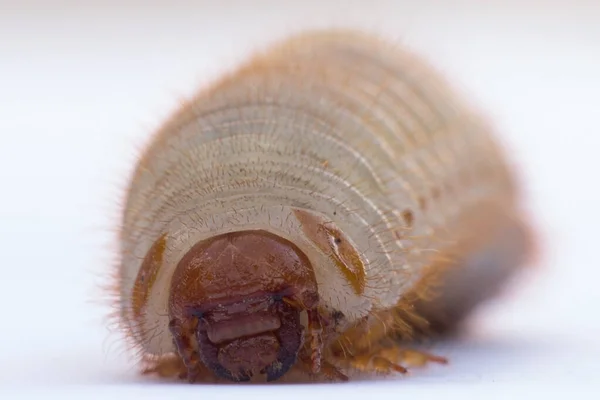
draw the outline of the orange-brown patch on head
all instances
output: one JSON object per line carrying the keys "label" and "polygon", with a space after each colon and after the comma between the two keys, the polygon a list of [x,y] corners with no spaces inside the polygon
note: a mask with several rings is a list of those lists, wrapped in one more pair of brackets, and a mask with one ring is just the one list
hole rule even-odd
{"label": "orange-brown patch on head", "polygon": [[146,306],[150,293],[163,262],[163,257],[166,246],[166,234],[163,234],[156,240],[147,253],[140,268],[134,284],[132,296],[132,311],[135,318],[138,319],[142,316],[142,313]]}
{"label": "orange-brown patch on head", "polygon": [[302,229],[307,238],[313,242],[319,249],[329,256],[351,285],[356,294],[362,294],[365,288],[366,278],[365,266],[359,254],[346,235],[331,222],[322,219],[317,216],[302,210],[294,210],[295,216],[302,225]]}

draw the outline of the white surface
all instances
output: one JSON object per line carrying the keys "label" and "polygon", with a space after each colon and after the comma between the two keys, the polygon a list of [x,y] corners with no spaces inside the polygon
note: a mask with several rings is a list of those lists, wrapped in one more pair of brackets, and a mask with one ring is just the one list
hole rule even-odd
{"label": "white surface", "polygon": [[[0,398],[158,398],[328,398],[490,398],[560,398],[600,398],[600,311],[598,244],[599,211],[600,7],[596,1],[332,1],[320,6],[318,1],[192,1],[158,5],[109,2],[16,2],[0,1],[0,316]],[[413,45],[461,85],[493,117],[521,167],[530,207],[544,236],[538,272],[502,301],[481,311],[470,337],[434,347],[435,352],[451,357],[451,365],[418,371],[408,378],[325,386],[209,387],[148,383],[138,377],[116,335],[110,335],[105,326],[101,287],[114,259],[113,237],[121,194],[138,147],[183,98],[266,42],[303,27],[342,25],[368,28]]]}

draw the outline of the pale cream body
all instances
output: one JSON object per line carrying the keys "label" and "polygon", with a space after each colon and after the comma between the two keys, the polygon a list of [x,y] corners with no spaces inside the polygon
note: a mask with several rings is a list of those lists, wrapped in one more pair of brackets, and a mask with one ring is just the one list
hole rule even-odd
{"label": "pale cream body", "polygon": [[[409,291],[432,260],[430,255],[443,247],[441,231],[459,224],[464,213],[489,198],[500,199],[510,209],[513,204],[513,185],[487,127],[481,123],[432,70],[411,53],[356,33],[334,32],[302,35],[253,59],[249,64],[198,95],[161,129],[143,155],[128,192],[121,235],[121,306],[123,319],[132,331],[144,330],[143,352],[158,355],[175,351],[168,328],[168,294],[172,273],[181,257],[198,241],[221,233],[251,229],[265,229],[293,241],[310,258],[317,278],[321,303],[344,313],[349,324],[377,309],[392,307]],[[350,240],[360,254],[366,270],[365,293],[357,293],[329,257],[316,247],[301,229],[293,210],[302,208],[333,222]],[[153,243],[166,232],[166,245],[162,265],[146,306],[142,327],[132,321],[131,292],[142,261]],[[403,215],[408,210],[411,214],[412,226]]]}

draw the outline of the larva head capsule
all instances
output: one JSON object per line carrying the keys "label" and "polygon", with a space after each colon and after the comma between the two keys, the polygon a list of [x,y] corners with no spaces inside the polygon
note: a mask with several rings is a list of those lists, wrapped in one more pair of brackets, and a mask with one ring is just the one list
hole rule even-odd
{"label": "larva head capsule", "polygon": [[319,298],[315,276],[312,266],[305,254],[294,244],[276,235],[260,230],[252,230],[222,234],[197,243],[179,262],[172,278],[168,303],[170,322],[169,327],[177,348],[188,370],[188,375],[197,374],[201,364],[211,370],[216,376],[235,381],[246,381],[264,374],[268,381],[276,380],[285,374],[296,361],[299,352],[304,342],[304,330],[300,321],[301,311],[308,310],[308,321],[318,319],[317,306]]}

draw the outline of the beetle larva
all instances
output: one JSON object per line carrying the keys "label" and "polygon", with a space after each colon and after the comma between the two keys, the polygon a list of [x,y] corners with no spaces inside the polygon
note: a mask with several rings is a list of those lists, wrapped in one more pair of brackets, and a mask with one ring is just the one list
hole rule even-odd
{"label": "beetle larva", "polygon": [[316,31],[299,34],[273,46],[192,99],[161,127],[140,159],[128,189],[120,235],[119,304],[121,324],[142,355],[147,371],[194,381],[227,380],[237,381],[289,379],[294,376],[342,380],[355,373],[406,372],[403,364],[411,359],[420,363],[444,360],[406,348],[407,340],[418,332],[444,332],[460,322],[469,311],[490,295],[523,263],[530,252],[530,235],[520,211],[517,185],[489,126],[467,106],[443,79],[416,55],[370,35],[351,31]]}

